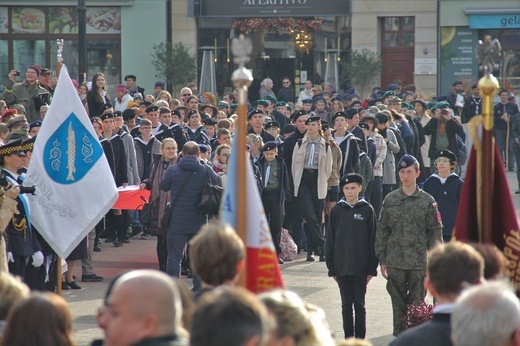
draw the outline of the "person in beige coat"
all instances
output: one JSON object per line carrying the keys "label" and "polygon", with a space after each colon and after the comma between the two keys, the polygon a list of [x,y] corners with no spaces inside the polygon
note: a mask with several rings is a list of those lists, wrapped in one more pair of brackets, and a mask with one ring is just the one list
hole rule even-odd
{"label": "person in beige coat", "polygon": [[321,229],[322,214],[324,209],[324,202],[327,195],[328,187],[328,180],[332,172],[333,158],[330,146],[325,140],[321,129],[321,118],[318,116],[311,116],[306,120],[307,130],[307,135],[297,142],[293,152],[292,161],[292,172],[294,187],[294,194],[299,211],[305,220],[305,227],[308,240],[307,257],[307,261],[314,261],[313,252],[320,257],[320,262],[325,262],[324,241],[323,235]]}
{"label": "person in beige coat", "polygon": [[17,214],[17,203],[16,199],[19,194],[19,187],[12,184],[4,193],[3,189],[0,198],[0,272],[8,272],[8,262],[6,246],[6,239],[5,230],[15,212]]}

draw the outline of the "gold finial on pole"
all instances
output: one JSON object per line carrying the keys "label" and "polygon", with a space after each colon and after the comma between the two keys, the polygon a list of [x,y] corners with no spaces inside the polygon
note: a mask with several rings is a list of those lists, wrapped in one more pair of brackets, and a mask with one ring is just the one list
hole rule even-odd
{"label": "gold finial on pole", "polygon": [[[234,85],[238,90],[238,99],[237,112],[238,118],[236,123],[237,129],[237,136],[236,147],[232,149],[237,151],[237,199],[237,233],[246,245],[247,243],[247,195],[246,176],[247,160],[246,156],[247,116],[248,109],[247,102],[247,91],[253,80],[251,72],[245,68],[245,64],[250,61],[250,56],[252,52],[252,44],[250,39],[240,35],[239,38],[233,38],[231,47],[234,58],[234,62],[240,66],[233,72],[231,79]],[[244,269],[240,277],[239,285],[245,288],[247,281],[247,273]],[[246,263],[243,268],[247,268]]]}
{"label": "gold finial on pole", "polygon": [[[493,134],[493,123],[494,119],[493,98],[497,93],[499,88],[498,80],[491,74],[497,68],[501,53],[501,47],[499,41],[486,35],[484,42],[480,41],[477,50],[477,57],[479,61],[481,71],[484,71],[484,76],[479,80],[478,85],[479,90],[482,96],[482,136],[480,148],[477,152],[477,211],[479,230],[479,241],[485,243],[492,243],[492,210],[494,171],[494,154],[495,152]],[[508,126],[509,131],[509,123],[506,119]]]}

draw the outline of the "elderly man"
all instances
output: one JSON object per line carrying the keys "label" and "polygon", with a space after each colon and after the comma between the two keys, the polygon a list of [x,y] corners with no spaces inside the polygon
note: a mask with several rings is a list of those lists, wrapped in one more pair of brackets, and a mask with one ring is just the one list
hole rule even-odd
{"label": "elderly man", "polygon": [[[197,234],[202,226],[206,223],[206,216],[199,210],[197,206],[200,201],[203,187],[210,182],[215,185],[221,186],[221,178],[208,166],[200,164],[200,149],[197,143],[190,141],[184,145],[182,152],[182,157],[178,164],[170,166],[164,174],[159,186],[161,190],[171,192],[172,216],[168,231],[167,240],[168,256],[166,269],[168,274],[175,277],[179,277],[180,273],[180,267],[183,256],[185,246],[193,236]],[[198,291],[200,287],[200,283],[196,275],[194,278],[194,290]]]}
{"label": "elderly man", "polygon": [[13,70],[9,73],[5,91],[1,98],[10,106],[16,104],[22,104],[26,110],[27,119],[31,122],[40,119],[39,109],[45,104],[50,104],[52,97],[48,90],[47,90],[40,85],[38,81],[42,70],[38,65],[30,65],[27,69],[25,75],[25,80],[20,83],[15,83],[15,78],[20,72]]}
{"label": "elderly man", "polygon": [[513,292],[512,288],[501,282],[492,282],[472,287],[463,292],[456,302],[453,308],[451,323],[451,337],[455,346],[471,346],[475,345],[484,346],[515,346],[520,345],[520,304],[518,299]]}
{"label": "elderly man", "polygon": [[[100,312],[98,316],[98,323],[104,334],[104,346],[117,345],[128,345],[181,346],[188,344],[180,335],[182,328],[181,323],[182,307],[180,294],[176,284],[168,275],[154,270],[135,270],[122,275],[116,280],[107,295],[106,305]],[[146,292],[146,299],[143,299],[143,292]]]}

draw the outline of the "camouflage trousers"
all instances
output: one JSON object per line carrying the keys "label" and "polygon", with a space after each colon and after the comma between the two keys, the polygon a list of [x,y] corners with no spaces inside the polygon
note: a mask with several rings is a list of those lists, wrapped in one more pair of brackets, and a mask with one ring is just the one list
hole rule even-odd
{"label": "camouflage trousers", "polygon": [[391,298],[393,311],[393,335],[396,336],[405,329],[405,317],[408,304],[418,304],[422,303],[426,293],[424,286],[425,270],[407,270],[388,267],[387,290]]}

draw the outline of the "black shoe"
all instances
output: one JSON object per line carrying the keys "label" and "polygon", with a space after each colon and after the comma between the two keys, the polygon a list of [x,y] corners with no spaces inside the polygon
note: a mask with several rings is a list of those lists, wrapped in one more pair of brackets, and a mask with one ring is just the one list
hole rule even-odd
{"label": "black shoe", "polygon": [[308,253],[307,256],[307,257],[306,261],[310,261],[311,262],[315,261],[315,259],[312,255],[312,253]]}
{"label": "black shoe", "polygon": [[66,281],[62,281],[61,285],[61,289],[64,290],[68,290],[70,289]]}
{"label": "black shoe", "polygon": [[122,243],[130,243],[130,240],[127,238],[123,238],[122,241]]}
{"label": "black shoe", "polygon": [[326,262],[326,258],[323,254],[322,256],[319,256],[319,261],[322,262]]}
{"label": "black shoe", "polygon": [[114,242],[114,238],[107,237],[105,240],[105,243],[113,243]]}
{"label": "black shoe", "polygon": [[129,237],[130,238],[134,237],[138,235],[143,231],[141,227],[132,227],[132,231],[130,232]]}
{"label": "black shoe", "polygon": [[285,263],[280,257],[278,258],[279,262],[280,265]]}
{"label": "black shoe", "polygon": [[96,252],[100,252],[102,251],[100,246],[96,244],[97,245],[94,245],[93,251]]}
{"label": "black shoe", "polygon": [[116,238],[113,242],[113,246],[116,247],[122,247],[123,243],[118,239]]}
{"label": "black shoe", "polygon": [[104,278],[93,273],[94,274],[87,275],[83,275],[81,281],[84,282],[99,282],[103,281]]}
{"label": "black shoe", "polygon": [[78,285],[77,284],[75,281],[70,281],[72,282],[66,282],[66,286],[67,285],[72,289],[80,289],[82,288]]}

